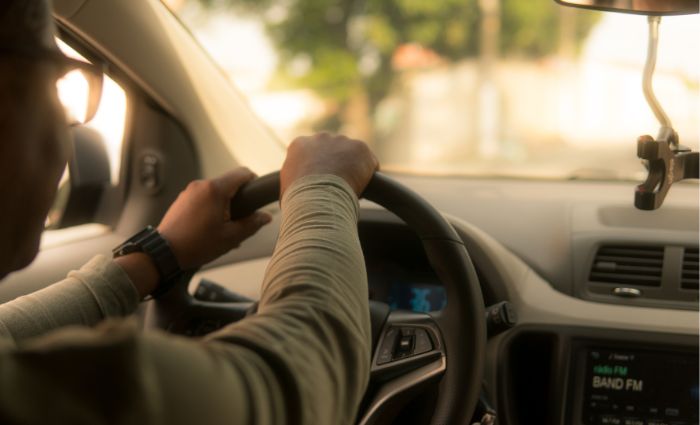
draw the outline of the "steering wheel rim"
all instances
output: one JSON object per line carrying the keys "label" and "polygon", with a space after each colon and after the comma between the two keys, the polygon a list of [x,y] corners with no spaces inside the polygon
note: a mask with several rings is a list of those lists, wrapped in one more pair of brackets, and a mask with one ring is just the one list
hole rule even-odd
{"label": "steering wheel rim", "polygon": [[[483,299],[475,270],[464,245],[453,228],[438,211],[417,194],[384,174],[376,172],[361,197],[378,204],[402,219],[420,238],[430,264],[445,288],[447,299],[446,306],[440,312],[433,312],[422,321],[431,321],[436,324],[439,332],[437,344],[441,355],[442,375],[436,407],[431,420],[432,424],[465,423],[470,420],[478,399],[481,385],[486,339]],[[262,207],[279,199],[279,171],[258,178],[242,187],[231,202],[231,218],[235,219],[243,217]],[[184,285],[155,302],[154,310],[150,314],[159,327],[166,327],[182,309],[201,303],[194,303]],[[360,419],[360,423],[377,423],[376,403]],[[373,354],[373,371],[377,361],[377,348]],[[382,332],[387,332],[387,325]]]}

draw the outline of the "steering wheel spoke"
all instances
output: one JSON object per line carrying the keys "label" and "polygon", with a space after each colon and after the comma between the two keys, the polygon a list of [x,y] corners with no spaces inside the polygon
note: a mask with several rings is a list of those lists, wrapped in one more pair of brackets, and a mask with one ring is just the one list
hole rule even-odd
{"label": "steering wheel spoke", "polygon": [[377,347],[373,355],[371,373],[372,379],[378,381],[387,380],[399,375],[405,374],[437,359],[445,355],[440,331],[438,326],[429,314],[421,313],[416,313],[405,311],[394,311],[389,316],[382,331]]}
{"label": "steering wheel spoke", "polygon": [[370,382],[370,386],[373,390],[370,399],[366,399],[364,413],[357,423],[363,425],[385,423],[412,398],[442,377],[446,369],[446,360],[444,345],[439,327],[429,314],[404,311],[395,311],[390,313],[380,334],[378,343],[373,353]]}

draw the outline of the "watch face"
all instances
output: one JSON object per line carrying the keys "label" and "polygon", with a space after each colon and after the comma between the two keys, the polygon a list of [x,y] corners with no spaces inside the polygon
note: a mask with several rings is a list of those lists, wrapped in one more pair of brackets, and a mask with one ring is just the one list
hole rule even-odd
{"label": "watch face", "polygon": [[124,243],[125,245],[130,243],[137,244],[142,244],[148,237],[152,235],[155,231],[153,227],[149,225],[131,237]]}
{"label": "watch face", "polygon": [[142,243],[155,231],[151,225],[146,227],[132,236],[123,243],[112,250],[114,258],[137,252],[143,252]]}
{"label": "watch face", "polygon": [[136,252],[141,252],[142,250],[140,246],[128,241],[123,244],[115,249],[113,253],[115,257],[123,256],[129,254]]}

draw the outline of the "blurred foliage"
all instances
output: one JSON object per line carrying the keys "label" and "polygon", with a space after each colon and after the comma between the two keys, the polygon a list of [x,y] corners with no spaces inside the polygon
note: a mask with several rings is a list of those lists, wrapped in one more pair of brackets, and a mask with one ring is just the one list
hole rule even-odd
{"label": "blurred foliage", "polygon": [[[280,74],[276,80],[296,83],[301,87],[311,88],[324,98],[337,103],[340,110],[358,88],[365,89],[371,108],[389,92],[396,73],[392,68],[392,58],[398,47],[407,43],[413,43],[430,50],[444,60],[452,61],[479,56],[480,8],[477,0],[198,0],[208,6],[236,8],[237,12],[250,14],[263,22],[280,56]],[[561,21],[559,17],[562,8],[552,0],[501,0],[500,54],[508,56],[542,57],[556,52],[560,41]],[[575,25],[574,43],[580,43],[593,25],[598,15],[590,12],[577,12],[569,23]]]}
{"label": "blurred foliage", "polygon": [[[502,0],[501,35],[500,41],[502,54],[508,55],[534,57],[541,57],[556,52],[561,41],[562,26],[568,24],[574,26],[572,34],[574,38],[572,42],[578,45],[583,41],[599,17],[600,13],[568,8],[558,5],[552,0]],[[571,13],[572,21],[566,22],[560,19],[563,12]]]}

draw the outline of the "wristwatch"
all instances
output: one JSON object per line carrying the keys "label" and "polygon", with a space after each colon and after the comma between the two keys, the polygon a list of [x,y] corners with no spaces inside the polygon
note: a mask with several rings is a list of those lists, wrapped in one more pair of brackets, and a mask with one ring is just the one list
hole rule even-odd
{"label": "wristwatch", "polygon": [[146,254],[150,257],[159,273],[160,277],[160,282],[157,288],[150,296],[156,298],[168,291],[173,285],[179,281],[183,274],[176,258],[167,240],[163,238],[155,228],[149,225],[112,250],[114,258],[137,252],[142,252]]}

